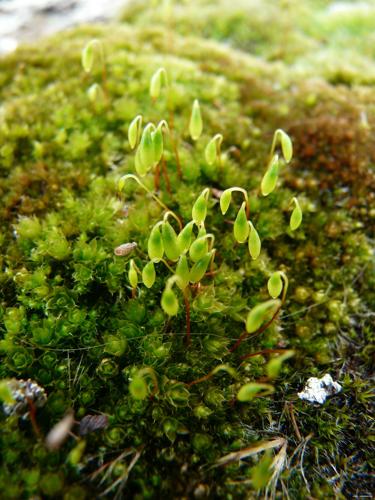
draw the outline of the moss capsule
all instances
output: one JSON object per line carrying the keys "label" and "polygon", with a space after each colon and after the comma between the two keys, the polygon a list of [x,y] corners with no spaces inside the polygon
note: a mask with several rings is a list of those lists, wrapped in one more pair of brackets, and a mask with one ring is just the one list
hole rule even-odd
{"label": "moss capsule", "polygon": [[301,225],[303,216],[301,208],[297,199],[294,196],[293,201],[295,205],[290,218],[290,229],[293,231],[297,229]]}
{"label": "moss capsule", "polygon": [[249,220],[250,234],[249,232],[248,246],[250,255],[254,260],[258,258],[260,254],[261,248],[261,241],[257,231],[256,230],[251,222]]}
{"label": "moss capsule", "polygon": [[283,284],[280,272],[276,272],[271,275],[271,276],[268,281],[267,285],[268,291],[270,295],[273,299],[275,299],[280,296],[281,293],[283,288]]}
{"label": "moss capsule", "polygon": [[96,103],[102,102],[104,98],[104,94],[102,89],[100,85],[96,83],[94,83],[88,88],[87,93],[88,96],[91,102]]}
{"label": "moss capsule", "polygon": [[211,251],[198,261],[194,264],[190,271],[190,282],[193,283],[198,283],[204,277],[213,254],[213,252]]}
{"label": "moss capsule", "polygon": [[129,267],[128,276],[129,281],[132,288],[136,288],[138,284],[138,276],[135,264],[133,259],[131,259],[129,263]]}
{"label": "moss capsule", "polygon": [[163,154],[164,146],[163,135],[162,131],[159,127],[151,134],[154,148],[154,163],[157,164],[161,159]]}
{"label": "moss capsule", "polygon": [[144,267],[142,271],[142,280],[145,285],[147,288],[151,288],[155,282],[156,276],[154,263],[152,261],[147,263]]}
{"label": "moss capsule", "polygon": [[170,260],[175,261],[179,259],[180,253],[179,247],[177,241],[177,236],[175,231],[168,221],[164,221],[162,225],[162,237],[164,249],[166,255]]}
{"label": "moss capsule", "polygon": [[242,402],[247,402],[253,399],[258,396],[264,396],[270,394],[274,392],[274,387],[271,385],[262,383],[252,382],[246,384],[242,386],[237,394],[237,399]]}
{"label": "moss capsule", "polygon": [[267,196],[272,193],[276,186],[278,178],[279,168],[279,164],[278,155],[275,155],[272,160],[261,182],[261,191],[263,196]]}
{"label": "moss capsule", "polygon": [[293,155],[293,149],[292,142],[288,134],[285,133],[282,129],[278,129],[277,133],[278,132],[281,144],[281,147],[284,159],[288,164],[291,160]]}
{"label": "moss capsule", "polygon": [[185,252],[189,249],[191,242],[192,234],[192,230],[194,225],[194,221],[191,221],[181,230],[177,237],[177,242],[180,252],[181,253]]}
{"label": "moss capsule", "polygon": [[168,79],[167,74],[165,68],[159,68],[153,75],[151,78],[150,85],[150,95],[153,100],[155,100],[159,97],[162,85],[168,86]]}
{"label": "moss capsule", "polygon": [[210,165],[214,164],[215,162],[220,160],[221,150],[221,145],[223,138],[224,137],[220,134],[216,134],[208,143],[205,149],[205,156],[206,162]]}
{"label": "moss capsule", "polygon": [[220,206],[222,214],[224,215],[227,211],[229,207],[231,202],[232,192],[230,189],[226,189],[221,195],[220,200]]}
{"label": "moss capsule", "polygon": [[194,222],[198,225],[204,222],[205,219],[207,214],[207,201],[208,193],[209,193],[208,189],[205,189],[199,196],[195,202],[192,209],[192,218]]}
{"label": "moss capsule", "polygon": [[170,316],[174,316],[177,315],[179,306],[177,298],[175,294],[171,288],[167,286],[163,292],[161,300],[161,305],[164,312]]}
{"label": "moss capsule", "polygon": [[246,324],[246,329],[248,333],[252,333],[259,329],[263,323],[270,319],[277,310],[281,305],[281,301],[277,299],[275,300],[273,299],[257,305],[251,310],[247,317]]}
{"label": "moss capsule", "polygon": [[163,258],[164,252],[164,248],[162,236],[160,230],[160,223],[155,225],[151,231],[148,241],[148,252],[149,258],[155,262],[159,262]]}
{"label": "moss capsule", "polygon": [[241,243],[245,242],[249,234],[249,227],[246,215],[245,207],[247,203],[243,202],[235,220],[233,230],[234,237],[237,242]]}
{"label": "moss capsule", "polygon": [[149,170],[153,165],[155,156],[154,145],[151,133],[154,126],[152,124],[148,124],[143,131],[139,147],[140,160],[145,169]]}
{"label": "moss capsule", "polygon": [[99,50],[101,55],[103,49],[102,48],[100,40],[95,39],[90,40],[85,46],[82,51],[81,58],[82,65],[85,72],[89,73],[92,70],[94,62],[94,58],[95,50]]}
{"label": "moss capsule", "polygon": [[175,272],[178,279],[176,280],[176,284],[178,285],[180,289],[184,289],[188,286],[189,282],[190,274],[189,268],[186,255],[181,255],[177,265],[176,270]]}
{"label": "moss capsule", "polygon": [[142,177],[146,175],[148,171],[148,167],[146,167],[143,163],[141,159],[140,150],[140,148],[138,148],[135,155],[135,159],[134,161],[135,165],[135,169],[137,173],[140,177]]}
{"label": "moss capsule", "polygon": [[194,100],[192,111],[189,124],[189,131],[190,135],[193,140],[197,140],[201,135],[203,127],[202,117],[201,114],[199,102],[198,100]]}
{"label": "moss capsule", "polygon": [[206,235],[199,237],[192,243],[190,247],[189,252],[190,259],[194,262],[196,262],[203,258],[207,253],[208,251],[208,246],[207,235]]}
{"label": "moss capsule", "polygon": [[138,114],[132,121],[129,126],[128,131],[128,139],[131,149],[134,149],[138,143],[141,135],[142,120],[142,116]]}

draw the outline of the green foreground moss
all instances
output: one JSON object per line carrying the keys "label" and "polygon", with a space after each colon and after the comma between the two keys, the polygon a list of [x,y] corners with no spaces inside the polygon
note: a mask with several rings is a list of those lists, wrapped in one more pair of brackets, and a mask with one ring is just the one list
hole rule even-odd
{"label": "green foreground moss", "polygon": [[[58,450],[50,453],[33,431],[29,421],[2,416],[0,486],[4,498],[90,498],[108,489],[107,497],[161,498],[204,497],[237,498],[257,495],[268,472],[269,456],[259,456],[218,468],[211,467],[221,456],[278,436],[287,439],[288,464],[274,488],[278,496],[330,498],[370,493],[371,431],[369,414],[372,324],[375,279],[370,246],[375,209],[373,183],[374,98],[370,80],[364,85],[341,86],[323,76],[317,80],[287,69],[282,62],[268,62],[208,40],[180,36],[161,25],[155,28],[138,19],[140,26],[84,27],[22,49],[0,61],[1,123],[0,127],[1,257],[1,378],[32,378],[48,391],[48,404],[37,412],[37,422],[43,435],[72,407],[78,420],[88,414],[104,413],[109,416],[109,428],[85,436],[86,447],[77,461],[68,454],[78,445],[72,437]],[[179,180],[173,151],[166,151],[172,195],[162,179],[159,197],[186,221],[190,219],[192,204],[204,187],[224,189],[235,184],[255,193],[259,186],[274,129],[281,127],[293,137],[295,160],[282,171],[277,191],[260,202],[253,196],[251,210],[264,246],[259,260],[250,260],[246,246],[233,245],[232,228],[221,215],[214,198],[209,209],[209,224],[219,235],[215,278],[207,277],[192,302],[192,345],[186,349],[184,312],[169,322],[159,306],[166,275],[160,274],[152,290],[140,286],[134,299],[127,278],[128,257],[115,257],[114,247],[135,240],[139,247],[132,256],[141,268],[146,262],[148,231],[163,215],[158,205],[132,184],[121,197],[116,190],[119,177],[134,170],[134,159],[126,139],[128,125],[138,112],[154,123],[166,117],[164,101],[150,102],[149,78],[161,66],[165,66],[172,82],[175,128],[181,138],[179,145],[183,179]],[[247,339],[236,352],[228,350],[242,332],[247,310],[267,297],[267,278],[277,269],[284,269],[290,280],[289,294],[280,319],[259,337]],[[273,395],[242,404],[234,398],[244,383],[266,379],[267,354],[241,360],[247,353],[280,348],[294,349],[296,355],[284,364]],[[93,105],[87,95],[88,86],[101,80],[100,68],[89,77],[82,72],[80,60],[82,46],[95,36],[106,46],[109,103]],[[344,385],[343,393],[317,408],[297,400],[296,394],[308,377],[329,372]],[[150,366],[158,377],[159,393],[140,401],[129,395],[129,381],[135,371]],[[223,134],[224,169],[209,167],[204,160],[204,146],[215,133]],[[199,98],[205,126],[202,137],[193,148],[187,129],[193,99]],[[303,226],[295,234],[287,230],[290,199],[297,194],[304,212]],[[237,379],[222,371],[203,383],[188,386],[223,362],[236,369]],[[120,456],[110,469],[98,469]],[[128,478],[123,492],[117,478]],[[146,177],[146,184],[152,189],[154,179]]]}

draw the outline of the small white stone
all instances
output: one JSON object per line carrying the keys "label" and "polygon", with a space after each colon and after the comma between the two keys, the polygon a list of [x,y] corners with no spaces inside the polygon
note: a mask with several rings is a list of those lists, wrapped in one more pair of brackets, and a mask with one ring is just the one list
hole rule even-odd
{"label": "small white stone", "polygon": [[314,403],[323,404],[327,397],[338,393],[342,390],[342,386],[338,383],[333,381],[331,375],[327,374],[320,378],[312,377],[308,379],[303,391],[298,393],[298,398]]}

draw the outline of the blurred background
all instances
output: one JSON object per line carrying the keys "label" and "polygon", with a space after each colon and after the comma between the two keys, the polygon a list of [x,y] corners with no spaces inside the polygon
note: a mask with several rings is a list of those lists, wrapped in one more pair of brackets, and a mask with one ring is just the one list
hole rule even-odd
{"label": "blurred background", "polygon": [[118,15],[126,0],[0,0],[0,54],[11,52],[22,42],[32,41],[39,37],[79,24],[89,22],[102,22]]}

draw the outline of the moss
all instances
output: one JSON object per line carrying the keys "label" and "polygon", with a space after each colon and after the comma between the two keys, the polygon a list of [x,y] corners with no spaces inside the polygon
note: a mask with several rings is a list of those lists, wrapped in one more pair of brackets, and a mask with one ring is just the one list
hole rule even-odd
{"label": "moss", "polygon": [[[369,188],[373,181],[373,98],[370,80],[356,73],[348,86],[339,85],[321,71],[321,80],[311,81],[297,68],[302,49],[293,33],[288,41],[295,50],[293,69],[270,55],[279,39],[256,42],[261,59],[209,40],[180,36],[161,25],[150,27],[144,10],[131,19],[138,24],[80,28],[19,50],[0,61],[2,108],[0,130],[1,291],[0,326],[1,378],[31,378],[46,387],[48,402],[35,416],[43,436],[72,407],[78,420],[89,414],[105,413],[109,418],[108,428],[90,434],[78,466],[67,459],[77,443],[70,437],[58,451],[50,452],[34,433],[30,421],[2,416],[0,485],[5,499],[41,495],[68,498],[91,498],[104,490],[109,499],[122,489],[133,498],[238,497],[256,493],[257,478],[266,462],[252,458],[221,468],[210,468],[221,456],[277,435],[286,436],[291,464],[281,475],[291,497],[333,498],[339,490],[345,496],[372,491],[367,484],[370,464],[369,415],[371,320],[375,278],[371,262],[371,224],[375,207]],[[127,277],[130,257],[141,270],[147,260],[147,240],[152,226],[163,217],[159,205],[133,183],[120,195],[116,186],[121,175],[134,171],[134,158],[126,139],[127,126],[137,113],[154,122],[167,117],[165,95],[153,103],[149,96],[149,79],[162,64],[171,78],[174,121],[183,178],[179,179],[174,151],[168,144],[165,151],[170,187],[161,175],[158,196],[187,223],[194,201],[206,186],[221,190],[236,184],[251,192],[250,212],[263,243],[261,257],[251,261],[246,245],[234,244],[232,225],[239,207],[237,199],[223,218],[216,197],[209,198],[207,225],[216,235],[217,258],[214,276],[205,277],[191,302],[192,345],[184,344],[186,324],[183,310],[169,321],[159,304],[169,270],[158,267],[156,284],[149,290],[140,285],[134,298]],[[291,281],[281,318],[261,335],[246,339],[235,352],[229,351],[242,332],[248,310],[267,297],[267,278],[282,269]],[[268,198],[256,198],[274,129],[281,127],[292,135],[296,160],[282,168],[277,189]],[[86,92],[94,80],[102,84],[100,67],[90,75],[83,74],[80,64],[81,49],[93,36],[101,39],[106,51],[108,102],[94,106]],[[241,385],[266,378],[270,349],[294,349],[295,356],[283,364],[272,395],[241,404],[235,398]],[[294,399],[307,378],[328,371],[344,385],[343,393],[317,409]],[[217,132],[224,135],[222,168],[209,168],[204,160],[204,146]],[[203,32],[223,40],[241,25],[238,15],[228,17],[223,10],[219,28],[206,23]],[[187,133],[191,105],[198,97],[204,122],[203,136],[194,145]],[[297,194],[304,213],[302,227],[294,233],[288,229],[291,198]],[[115,256],[116,246],[133,241],[138,245],[129,257]],[[137,376],[142,382],[142,399],[133,398],[129,385]],[[347,44],[358,29],[368,29],[360,23],[348,25]],[[211,373],[222,362],[236,370],[230,371]],[[153,190],[153,177],[148,175],[144,182]],[[241,360],[241,356],[260,351],[260,355]]]}

